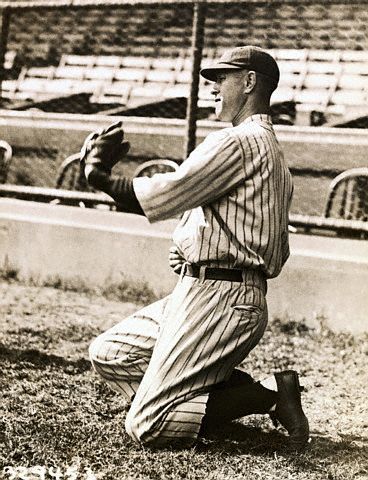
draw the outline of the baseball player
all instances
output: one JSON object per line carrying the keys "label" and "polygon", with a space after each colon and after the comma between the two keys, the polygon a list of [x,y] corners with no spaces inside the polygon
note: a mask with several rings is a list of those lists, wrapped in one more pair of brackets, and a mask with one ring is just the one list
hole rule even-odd
{"label": "baseball player", "polygon": [[90,356],[94,369],[131,404],[125,424],[126,432],[138,443],[154,447],[172,445],[191,446],[199,436],[205,436],[222,423],[251,414],[269,414],[287,430],[290,444],[297,449],[307,443],[309,435],[308,421],[302,409],[298,374],[291,370],[277,373],[259,383],[238,367],[263,336],[267,323],[267,279],[278,276],[289,255],[288,234],[288,214],[292,193],[292,181],[275,134],[269,112],[270,98],[279,81],[279,69],[273,57],[258,47],[244,46],[227,51],[212,67],[201,70],[202,76],[214,83],[213,92],[217,117],[233,126],[210,134],[189,156],[176,171],[132,180],[125,177],[111,177],[111,168],[129,148],[120,122],[87,138],[81,153],[87,179],[91,185],[107,193],[126,210],[147,217],[150,223],[182,215],[173,234],[174,245],[169,254],[169,263],[180,275],[176,287],[169,296],[137,312],[98,337],[90,346]]}

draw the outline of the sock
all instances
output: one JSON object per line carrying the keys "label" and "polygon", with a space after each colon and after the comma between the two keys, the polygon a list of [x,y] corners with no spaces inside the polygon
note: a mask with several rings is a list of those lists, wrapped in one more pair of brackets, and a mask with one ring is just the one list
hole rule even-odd
{"label": "sock", "polygon": [[276,403],[277,393],[266,388],[258,382],[255,382],[247,373],[237,371],[228,381],[218,385],[214,390],[210,392],[206,409],[206,413],[203,419],[200,433],[204,435],[217,427],[223,423],[229,421],[248,415],[255,414],[267,414]]}
{"label": "sock", "polygon": [[[261,381],[260,384],[267,389],[272,391],[277,392],[278,391],[277,387],[277,383],[274,375],[271,376]],[[276,401],[275,404],[271,407],[269,411],[271,412],[275,410],[276,408]]]}
{"label": "sock", "polygon": [[260,380],[261,385],[270,390],[277,392],[278,390],[276,380],[274,375],[273,375],[269,377],[261,381]]}

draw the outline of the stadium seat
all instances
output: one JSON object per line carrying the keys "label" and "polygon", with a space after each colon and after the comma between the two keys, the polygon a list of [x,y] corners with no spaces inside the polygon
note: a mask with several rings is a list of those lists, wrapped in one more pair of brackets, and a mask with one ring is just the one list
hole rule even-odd
{"label": "stadium seat", "polygon": [[146,81],[151,82],[158,82],[162,83],[173,84],[175,80],[175,72],[171,71],[159,70],[150,70],[146,72]]}
{"label": "stadium seat", "polygon": [[167,85],[166,83],[146,82],[142,85],[138,86],[133,86],[131,92],[131,96],[134,97],[152,97],[157,99],[162,96],[163,91]]}
{"label": "stadium seat", "polygon": [[307,53],[308,53],[306,49],[278,49],[271,52],[270,52],[276,59],[278,61],[295,61],[304,63],[307,57]]}
{"label": "stadium seat", "polygon": [[244,30],[244,18],[230,17],[228,18],[224,18],[223,21],[225,26],[232,30],[234,28],[243,28]]}
{"label": "stadium seat", "polygon": [[78,84],[75,80],[69,79],[53,79],[45,82],[44,89],[45,93],[54,94],[54,96],[61,96],[70,95],[78,90]]}
{"label": "stadium seat", "polygon": [[134,68],[122,68],[115,71],[114,77],[113,79],[117,81],[125,81],[131,83],[129,84],[139,83],[143,83],[145,79],[146,74],[146,70],[142,69]]}
{"label": "stadium seat", "polygon": [[329,187],[328,196],[324,213],[327,218],[331,217],[350,220],[355,220],[368,221],[368,167],[350,169],[338,175],[331,183]]}
{"label": "stadium seat", "polygon": [[47,82],[45,79],[35,78],[26,78],[18,82],[17,86],[17,90],[21,92],[28,92],[37,95],[37,93],[43,93]]}
{"label": "stadium seat", "polygon": [[94,191],[89,187],[85,178],[84,173],[81,167],[80,156],[80,152],[68,156],[61,164],[58,170],[56,179],[55,184],[55,188],[59,189],[85,191]]}
{"label": "stadium seat", "polygon": [[85,34],[81,32],[73,32],[69,33],[64,33],[63,36],[63,42],[73,45],[77,45],[83,42],[85,37]]}
{"label": "stadium seat", "polygon": [[96,60],[96,57],[91,55],[79,55],[67,54],[63,54],[61,57],[59,64],[60,67],[67,66],[81,66],[86,67],[93,66]]}
{"label": "stadium seat", "polygon": [[350,106],[366,106],[367,102],[367,93],[363,91],[351,90],[345,89],[343,90],[338,90],[333,93],[330,100],[332,104]]}
{"label": "stadium seat", "polygon": [[344,73],[341,76],[338,80],[338,87],[342,89],[360,90],[364,90],[368,91],[368,76],[351,74]]}
{"label": "stadium seat", "polygon": [[150,67],[155,70],[164,71],[177,70],[181,67],[182,63],[182,57],[177,57],[175,58],[161,58],[153,59],[151,64]]}
{"label": "stadium seat", "polygon": [[341,61],[344,62],[356,62],[367,63],[368,61],[368,52],[363,50],[364,51],[357,51],[355,50],[351,51],[347,50],[343,50],[341,53]]}
{"label": "stadium seat", "polygon": [[111,81],[113,78],[116,70],[115,68],[99,66],[95,66],[93,67],[89,67],[85,69],[85,72],[84,77],[87,79],[94,80],[107,81]]}
{"label": "stadium seat", "polygon": [[68,66],[59,65],[56,69],[54,74],[55,78],[70,79],[74,79],[79,80],[83,79],[86,71],[86,67],[82,66],[72,66],[66,65]]}
{"label": "stadium seat", "polygon": [[284,22],[288,22],[290,18],[294,18],[297,14],[296,6],[292,5],[289,5],[285,4],[284,6],[277,11],[277,16]]}
{"label": "stadium seat", "polygon": [[3,80],[1,84],[1,97],[10,99],[14,98],[15,91],[17,86],[18,80]]}
{"label": "stadium seat", "polygon": [[300,88],[303,82],[304,76],[299,73],[289,72],[281,72],[280,77],[279,85],[281,87]]}
{"label": "stadium seat", "polygon": [[166,87],[163,91],[162,94],[164,98],[185,98],[189,97],[190,89],[190,85],[186,84],[177,84],[175,85]]}
{"label": "stadium seat", "polygon": [[177,170],[179,166],[175,161],[167,159],[158,159],[154,160],[147,161],[140,165],[134,172],[133,177],[141,177],[146,176],[150,177],[157,173],[173,172]]}
{"label": "stadium seat", "polygon": [[[189,57],[185,57],[183,61],[183,70],[187,70],[191,71],[193,62],[192,63],[192,58],[188,56]],[[206,65],[206,59],[203,59],[202,61],[201,68],[203,68],[209,65]],[[207,59],[207,63],[211,65],[212,61],[211,59]]]}
{"label": "stadium seat", "polygon": [[302,61],[287,61],[283,60],[278,62],[278,63],[281,75],[283,73],[302,73],[306,71],[307,70],[307,66],[306,62]]}
{"label": "stadium seat", "polygon": [[151,67],[152,59],[144,57],[138,56],[124,56],[122,59],[122,67],[124,68],[139,69],[147,70]]}
{"label": "stadium seat", "polygon": [[24,71],[24,76],[38,78],[42,78],[49,79],[53,78],[53,77],[55,73],[55,67],[51,66],[49,67],[31,67]]}
{"label": "stadium seat", "polygon": [[185,70],[179,71],[176,75],[175,79],[176,83],[183,84],[190,84],[192,75],[191,71]]}
{"label": "stadium seat", "polygon": [[116,104],[127,105],[130,93],[132,86],[124,82],[115,81],[111,84],[107,85],[103,85],[99,91],[94,92],[90,99],[91,102],[105,104]]}
{"label": "stadium seat", "polygon": [[95,66],[98,67],[121,68],[120,67],[123,61],[122,57],[118,56],[108,55],[98,55],[96,58],[95,62]]}
{"label": "stadium seat", "polygon": [[280,103],[294,101],[295,91],[293,88],[289,87],[284,87],[280,86],[280,87],[276,89],[273,93],[271,97],[271,102],[272,104],[276,103]]}
{"label": "stadium seat", "polygon": [[347,73],[361,75],[368,75],[368,62],[364,63],[365,62],[343,62],[345,63],[341,63],[343,73]]}
{"label": "stadium seat", "polygon": [[308,61],[306,65],[306,68],[309,74],[329,74],[340,75],[338,74],[342,71],[342,67],[341,64],[332,62],[309,61]]}
{"label": "stadium seat", "polygon": [[84,79],[75,83],[73,88],[75,93],[90,93],[92,94],[102,88],[104,81],[98,80],[94,80]]}
{"label": "stadium seat", "polygon": [[316,61],[334,63],[338,62],[341,56],[341,52],[338,50],[330,50],[314,49],[310,49],[307,53],[307,57],[308,61]]}
{"label": "stadium seat", "polygon": [[155,83],[147,82],[140,86],[133,86],[130,92],[129,100],[127,105],[131,108],[145,104],[158,102],[164,98],[163,93],[166,85],[164,84]]}
{"label": "stadium seat", "polygon": [[311,88],[309,89],[303,89],[299,91],[295,92],[294,100],[298,103],[311,105],[316,106],[326,107],[329,101],[330,95],[329,91],[327,89]]}
{"label": "stadium seat", "polygon": [[303,86],[306,88],[315,88],[324,89],[335,88],[338,80],[335,75],[321,74],[307,74],[304,79]]}
{"label": "stadium seat", "polygon": [[9,169],[13,154],[12,149],[9,143],[3,140],[0,140],[0,183],[6,183]]}

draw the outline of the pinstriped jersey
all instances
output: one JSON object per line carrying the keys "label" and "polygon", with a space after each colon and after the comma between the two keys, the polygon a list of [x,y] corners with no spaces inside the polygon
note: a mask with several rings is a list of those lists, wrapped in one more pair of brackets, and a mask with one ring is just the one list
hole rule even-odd
{"label": "pinstriped jersey", "polygon": [[258,114],[249,117],[238,126],[226,128],[210,134],[190,155],[175,172],[157,174],[150,178],[140,177],[133,180],[134,190],[145,214],[151,223],[183,214],[173,235],[174,242],[187,262],[203,265],[230,268],[256,268],[262,270],[268,279],[277,276],[289,255],[288,230],[288,218],[292,192],[292,180],[274,131],[270,115]]}

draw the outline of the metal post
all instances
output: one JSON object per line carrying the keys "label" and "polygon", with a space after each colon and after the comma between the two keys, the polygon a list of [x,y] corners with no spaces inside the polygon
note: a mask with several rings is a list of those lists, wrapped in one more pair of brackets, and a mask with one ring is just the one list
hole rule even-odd
{"label": "metal post", "polygon": [[201,2],[194,4],[193,9],[192,43],[191,48],[191,55],[193,63],[192,68],[192,74],[190,92],[188,100],[186,115],[186,127],[184,153],[184,159],[188,156],[195,147],[196,143],[196,126],[198,107],[198,97],[199,77],[200,67],[202,59],[204,32],[204,27],[206,15],[206,4]]}
{"label": "metal post", "polygon": [[7,46],[9,30],[10,21],[11,13],[10,8],[5,7],[2,11],[1,37],[0,38],[0,101],[2,96],[2,82],[5,77],[5,55],[7,50]]}

